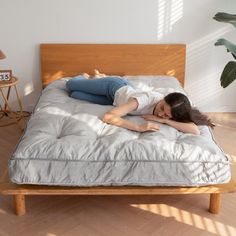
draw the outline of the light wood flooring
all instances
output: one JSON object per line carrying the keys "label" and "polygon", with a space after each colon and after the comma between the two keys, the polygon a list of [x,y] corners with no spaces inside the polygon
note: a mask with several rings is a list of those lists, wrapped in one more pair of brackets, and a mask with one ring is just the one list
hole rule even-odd
{"label": "light wood flooring", "polygon": [[[166,236],[171,235],[191,236],[210,235],[217,235],[236,236],[236,193],[222,195],[222,207],[219,215],[211,214],[207,211],[209,200],[207,195],[185,195],[163,196],[26,196],[27,215],[20,217],[15,215],[13,211],[12,197],[8,196],[0,196],[0,236],[7,236],[12,235],[21,236],[33,236],[37,235],[48,236],[70,235],[81,236],[89,235],[90,236],[104,235],[109,236],[119,236],[123,235],[136,236],[162,235]],[[214,130],[216,140],[223,149],[230,157],[232,161],[232,167],[234,178],[236,175],[236,113],[215,113],[210,115],[217,125]],[[12,126],[0,128],[0,181],[4,179],[8,175],[7,168],[7,162],[21,134],[17,126]]]}

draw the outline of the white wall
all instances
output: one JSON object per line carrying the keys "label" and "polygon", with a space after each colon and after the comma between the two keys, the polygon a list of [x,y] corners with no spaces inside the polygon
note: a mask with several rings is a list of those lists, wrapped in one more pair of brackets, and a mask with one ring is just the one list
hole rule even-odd
{"label": "white wall", "polygon": [[20,79],[20,92],[23,99],[25,109],[32,109],[41,91],[39,56],[39,43],[46,43],[172,43],[187,43],[186,89],[194,103],[203,111],[236,111],[236,81],[226,89],[220,88],[219,81],[221,72],[227,62],[232,59],[223,47],[215,47],[214,43],[218,38],[223,37],[236,41],[236,29],[232,26],[214,21],[212,18],[217,11],[225,11],[236,14],[236,0],[98,0],[13,0],[0,0],[0,47],[8,57],[0,62],[0,69],[11,68]]}

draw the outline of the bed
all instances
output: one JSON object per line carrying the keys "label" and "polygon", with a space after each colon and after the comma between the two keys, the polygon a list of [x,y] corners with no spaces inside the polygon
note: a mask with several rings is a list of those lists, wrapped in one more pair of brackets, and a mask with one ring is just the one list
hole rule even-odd
{"label": "bed", "polygon": [[[81,103],[69,97],[65,87],[66,81],[71,77],[85,72],[90,73],[96,68],[107,74],[124,76],[129,75],[130,82],[138,78],[137,85],[146,79],[150,87],[157,87],[155,83],[162,85],[166,82],[166,87],[160,86],[167,93],[168,83],[173,84],[173,90],[182,90],[178,83],[184,85],[185,51],[185,45],[119,45],[41,44],[41,53],[42,84],[45,88],[24,134],[9,162],[9,168],[12,182],[8,182],[0,184],[0,193],[14,195],[16,212],[19,216],[25,214],[25,195],[45,194],[94,195],[143,195],[205,193],[210,193],[210,201],[209,212],[218,213],[220,204],[220,193],[235,191],[235,183],[230,179],[229,162],[227,158],[219,148],[211,142],[209,149],[200,149],[212,137],[210,130],[205,127],[201,127],[201,139],[196,150],[195,143],[196,137],[191,136],[184,136],[171,128],[168,132],[168,137],[174,142],[166,146],[161,143],[159,147],[164,154],[170,146],[176,153],[181,152],[182,163],[188,163],[188,172],[184,171],[183,166],[177,169],[178,159],[168,163],[168,168],[165,160],[159,159],[157,165],[157,169],[153,171],[153,161],[150,157],[154,149],[156,137],[152,133],[148,133],[141,137],[137,132],[125,131],[119,128],[108,129],[99,119],[94,117],[101,115],[107,108],[99,106]],[[80,122],[79,130],[75,128],[78,133],[86,139],[78,139],[72,129],[65,126],[74,126]],[[145,160],[141,163],[137,154],[133,162],[134,155],[131,155],[131,150],[139,150]],[[123,145],[111,143],[108,140],[114,140],[114,134],[120,140],[124,140]],[[75,153],[76,148],[76,141],[86,148]],[[183,139],[186,146],[191,147],[183,156]],[[75,139],[74,148],[70,141],[65,141],[70,135]],[[153,175],[166,168],[165,175]],[[177,170],[166,179],[161,178],[172,171]],[[86,121],[93,122],[90,127],[85,128]],[[202,176],[201,169],[210,170]],[[44,147],[40,146],[42,142],[41,134],[43,133]],[[151,144],[150,150],[145,149],[147,143]],[[50,129],[55,123],[62,124]],[[75,161],[75,157],[80,156],[79,162]],[[169,75],[178,78],[179,82],[176,81]],[[49,112],[50,116],[44,117],[45,113]],[[45,159],[43,148],[47,150]],[[68,156],[66,149],[72,150]],[[151,180],[147,173],[155,177]],[[68,122],[68,113],[72,123]],[[62,139],[67,145],[61,145]],[[68,166],[68,157],[72,164]],[[201,158],[201,164],[195,164]],[[68,104],[69,110],[63,108]],[[219,169],[216,171],[212,174],[213,169]],[[48,171],[48,178],[44,178]],[[59,156],[64,158],[56,160]],[[131,117],[137,122],[137,118]],[[176,146],[176,140],[180,141]],[[45,120],[49,121],[42,125]],[[74,104],[71,108],[69,104]],[[158,135],[163,135],[160,131]],[[46,160],[48,156],[50,161]]]}

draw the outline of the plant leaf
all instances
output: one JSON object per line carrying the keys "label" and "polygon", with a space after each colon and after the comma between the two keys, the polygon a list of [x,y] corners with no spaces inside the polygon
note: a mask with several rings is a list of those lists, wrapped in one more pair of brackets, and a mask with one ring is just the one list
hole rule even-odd
{"label": "plant leaf", "polygon": [[236,59],[236,55],[232,53],[231,53],[234,58]]}
{"label": "plant leaf", "polygon": [[235,79],[236,81],[236,62],[234,61],[230,61],[225,67],[221,75],[220,82],[221,80],[221,86],[224,88],[231,84]]}
{"label": "plant leaf", "polygon": [[220,39],[219,38],[215,44],[215,46],[219,46],[224,45],[226,47],[227,51],[232,53],[235,58],[236,54],[236,45],[229,41],[223,38]]}
{"label": "plant leaf", "polygon": [[217,21],[222,22],[229,23],[233,25],[235,28],[236,26],[236,15],[226,13],[222,12],[218,12],[213,18],[214,19]]}

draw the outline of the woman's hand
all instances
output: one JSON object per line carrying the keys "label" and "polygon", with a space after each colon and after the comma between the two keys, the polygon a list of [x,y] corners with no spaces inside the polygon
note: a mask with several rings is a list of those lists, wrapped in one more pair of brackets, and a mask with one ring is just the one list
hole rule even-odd
{"label": "woman's hand", "polygon": [[165,124],[167,119],[161,118],[154,115],[142,115],[141,117],[146,120],[150,121],[154,121]]}
{"label": "woman's hand", "polygon": [[191,133],[197,135],[201,134],[200,133],[198,126],[192,122],[188,123],[179,122],[169,119],[167,119],[159,117],[152,115],[142,115],[141,117],[145,119],[146,120],[151,121],[155,121],[164,124],[166,124],[182,132],[187,133]]}
{"label": "woman's hand", "polygon": [[147,122],[147,123],[139,125],[138,128],[138,130],[136,131],[141,132],[154,131],[158,131],[160,128],[158,124],[150,122]]}
{"label": "woman's hand", "polygon": [[157,123],[148,122],[140,125],[128,120],[121,118],[126,115],[130,112],[136,110],[138,106],[138,103],[136,99],[130,99],[129,102],[118,107],[116,107],[104,114],[102,121],[109,124],[135,131],[139,132],[154,131],[158,131],[160,127],[159,126]]}

